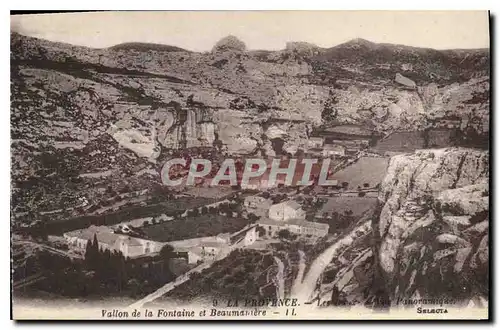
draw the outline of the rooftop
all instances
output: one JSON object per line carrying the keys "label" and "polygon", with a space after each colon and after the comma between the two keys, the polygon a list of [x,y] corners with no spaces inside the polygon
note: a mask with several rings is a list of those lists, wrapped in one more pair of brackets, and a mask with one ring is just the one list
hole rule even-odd
{"label": "rooftop", "polygon": [[71,232],[67,232],[66,235],[72,237],[93,241],[95,235],[99,243],[103,243],[109,245],[114,245],[117,240],[122,240],[126,245],[131,246],[142,246],[141,242],[137,239],[129,236],[116,234],[112,232],[111,228],[104,226],[95,226],[93,225],[85,229],[77,230]]}
{"label": "rooftop", "polygon": [[283,204],[284,207],[285,205],[295,210],[300,209],[301,209],[301,205],[296,202],[297,201],[291,200],[287,200],[289,201],[286,201],[273,205],[274,206]]}
{"label": "rooftop", "polygon": [[341,151],[345,150],[345,147],[340,145],[330,144],[325,144],[324,146],[324,150]]}

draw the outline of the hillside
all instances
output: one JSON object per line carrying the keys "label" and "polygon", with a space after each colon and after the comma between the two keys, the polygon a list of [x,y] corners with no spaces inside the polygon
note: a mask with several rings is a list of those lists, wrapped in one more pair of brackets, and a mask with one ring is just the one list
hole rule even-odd
{"label": "hillside", "polygon": [[[307,149],[307,142],[312,131],[332,123],[364,125],[383,135],[396,130],[415,131],[446,125],[451,120],[464,136],[488,136],[489,130],[489,50],[460,50],[440,51],[356,40],[327,49],[304,43],[289,43],[282,51],[252,51],[232,39],[235,46],[218,45],[212,52],[198,53],[169,46],[133,43],[102,49],[94,49],[53,42],[11,33],[11,79],[12,201],[14,218],[28,223],[37,216],[44,215],[54,218],[66,218],[88,213],[107,205],[113,205],[123,199],[142,198],[134,195],[145,189],[160,190],[159,166],[178,149],[208,148],[219,154],[246,155],[260,153],[272,156],[283,151],[294,154],[298,149]],[[399,73],[414,81],[417,87],[413,89],[397,82],[395,76]],[[276,139],[281,139],[284,145],[276,147]]]}
{"label": "hillside", "polygon": [[174,52],[178,51],[187,52],[187,50],[178,47],[167,45],[151,43],[130,42],[128,43],[124,43],[116,45],[108,48],[115,51],[120,50],[133,50],[146,52],[149,51],[153,51]]}

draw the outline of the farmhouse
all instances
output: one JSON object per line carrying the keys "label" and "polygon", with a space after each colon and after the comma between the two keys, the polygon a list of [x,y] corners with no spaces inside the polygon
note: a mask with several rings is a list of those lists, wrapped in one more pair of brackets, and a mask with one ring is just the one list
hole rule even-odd
{"label": "farmhouse", "polygon": [[305,219],[305,212],[298,203],[292,200],[290,200],[278,204],[272,205],[269,209],[269,219],[276,221],[287,221],[291,219]]}
{"label": "farmhouse", "polygon": [[324,144],[324,138],[322,137],[310,137],[307,142],[308,149],[309,148],[322,148]]}
{"label": "farmhouse", "polygon": [[271,237],[275,236],[282,230],[287,230],[294,234],[301,235],[308,235],[318,237],[323,237],[328,234],[329,224],[306,221],[301,219],[292,219],[285,221],[278,221],[266,218],[258,221],[258,225],[265,230],[267,236]]}
{"label": "farmhouse", "polygon": [[323,151],[323,155],[324,157],[335,156],[344,156],[345,154],[345,147],[340,145],[325,144]]}
{"label": "farmhouse", "polygon": [[327,224],[311,222],[305,220],[305,212],[297,202],[291,200],[276,204],[271,206],[269,210],[269,217],[263,218],[258,221],[257,225],[265,230],[265,234],[270,237],[275,236],[282,230],[287,230],[298,235],[309,235],[318,237],[322,237],[328,234],[329,225]]}
{"label": "farmhouse", "polygon": [[89,228],[68,232],[63,235],[66,239],[69,248],[77,252],[83,253],[85,252],[88,241],[93,241],[94,236],[97,238],[99,249],[103,250],[107,249],[111,251],[120,252],[126,257],[134,258],[155,252],[159,252],[164,244],[163,243],[142,239],[114,233],[109,227],[103,226],[90,226]]}
{"label": "farmhouse", "polygon": [[177,247],[173,249],[180,255],[184,255],[186,257],[188,263],[191,264],[207,261],[214,260],[218,254],[222,249],[225,243],[215,242],[204,242],[199,245],[187,247]]}
{"label": "farmhouse", "polygon": [[214,260],[221,251],[221,250],[230,245],[230,236],[230,233],[220,234],[216,236],[209,236],[169,242],[167,244],[173,247],[175,252],[186,258],[189,264],[207,261]]}

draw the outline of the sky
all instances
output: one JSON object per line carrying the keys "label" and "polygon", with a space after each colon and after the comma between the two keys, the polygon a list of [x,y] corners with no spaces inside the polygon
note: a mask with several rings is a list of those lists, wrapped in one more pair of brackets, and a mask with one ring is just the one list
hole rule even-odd
{"label": "sky", "polygon": [[11,16],[11,30],[22,34],[50,40],[97,48],[102,48],[125,42],[148,42],[172,45],[195,51],[209,51],[219,39],[229,35],[234,35],[243,41],[249,49],[261,49],[274,50],[283,49],[288,41],[306,41],[322,47],[331,47],[355,38],[361,38],[376,42],[390,43],[439,49],[466,48],[489,48],[489,20],[487,11],[235,11],[171,11],[169,12],[108,12],[20,15]]}

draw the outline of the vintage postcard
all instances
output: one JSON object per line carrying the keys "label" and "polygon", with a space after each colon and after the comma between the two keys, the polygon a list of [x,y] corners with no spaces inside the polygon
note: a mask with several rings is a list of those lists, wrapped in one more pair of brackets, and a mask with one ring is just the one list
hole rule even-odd
{"label": "vintage postcard", "polygon": [[489,13],[485,11],[180,11],[176,12],[102,12],[11,15],[10,52],[11,110],[11,282],[13,319],[178,320],[312,320],[489,319],[490,275],[489,249],[490,111],[490,70]]}

